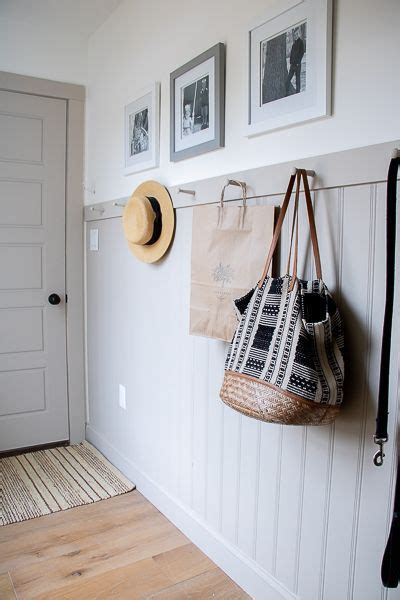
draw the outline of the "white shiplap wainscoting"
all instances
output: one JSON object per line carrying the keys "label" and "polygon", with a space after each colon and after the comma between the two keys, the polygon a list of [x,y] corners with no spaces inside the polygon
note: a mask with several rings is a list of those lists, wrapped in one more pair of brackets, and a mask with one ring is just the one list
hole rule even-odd
{"label": "white shiplap wainscoting", "polygon": [[[137,484],[141,491],[254,598],[269,600],[382,600],[399,598],[399,590],[385,590],[380,584],[380,563],[390,523],[396,452],[394,440],[398,421],[398,386],[399,322],[395,319],[390,406],[390,438],[383,467],[372,466],[373,442],[378,385],[385,282],[385,181],[392,143],[304,160],[296,164],[316,170],[314,199],[324,278],[341,307],[346,333],[346,393],[342,412],[334,425],[319,427],[287,427],[262,423],[240,415],[221,403],[218,394],[223,374],[226,343],[188,335],[192,209],[183,205],[217,201],[225,177],[180,186],[197,191],[193,199],[171,190],[177,209],[176,237],[168,256],[158,265],[141,264],[129,253],[123,235],[119,210],[108,203],[101,214],[86,208],[87,228],[99,229],[99,251],[87,251],[87,331],[89,408],[88,439]],[[229,175],[248,182],[255,195],[267,194],[252,202],[280,205],[292,165],[288,164]],[[314,268],[303,236],[301,251],[304,276],[313,277]],[[118,386],[126,385],[126,411],[118,406]],[[283,263],[288,245],[287,225],[280,245]],[[300,219],[301,232],[306,229],[305,210]]]}

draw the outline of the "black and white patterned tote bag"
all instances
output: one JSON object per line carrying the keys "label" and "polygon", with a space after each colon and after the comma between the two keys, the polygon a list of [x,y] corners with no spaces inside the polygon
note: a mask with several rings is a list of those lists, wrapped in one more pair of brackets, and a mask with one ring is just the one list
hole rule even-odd
{"label": "black and white patterned tote bag", "polygon": [[[226,359],[224,379],[220,394],[221,399],[228,405],[244,414],[264,421],[283,424],[316,425],[331,423],[337,415],[342,401],[344,373],[342,324],[337,307],[322,278],[321,264],[312,203],[306,171],[299,170],[290,179],[262,276],[257,286],[243,297],[235,301],[239,322]],[[299,191],[301,179],[303,183],[317,280],[307,281],[297,277]],[[296,189],[290,250],[287,275],[275,278],[268,275],[296,180]],[[293,238],[294,242],[293,262],[291,258]],[[292,275],[288,274],[292,261]]]}

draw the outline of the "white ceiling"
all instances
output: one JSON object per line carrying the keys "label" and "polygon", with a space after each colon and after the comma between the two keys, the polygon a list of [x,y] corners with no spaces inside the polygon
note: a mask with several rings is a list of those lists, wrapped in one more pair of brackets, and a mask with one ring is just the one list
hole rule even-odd
{"label": "white ceiling", "polygon": [[52,28],[66,28],[85,37],[89,37],[110,15],[118,6],[123,0],[0,0],[0,17],[22,21]]}

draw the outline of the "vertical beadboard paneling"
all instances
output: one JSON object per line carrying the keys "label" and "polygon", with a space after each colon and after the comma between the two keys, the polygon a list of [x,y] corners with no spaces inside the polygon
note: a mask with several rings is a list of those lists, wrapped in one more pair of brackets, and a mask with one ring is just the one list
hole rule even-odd
{"label": "vertical beadboard paneling", "polygon": [[240,486],[238,500],[238,531],[237,544],[248,556],[252,556],[254,552],[254,531],[256,515],[255,506],[255,500],[258,494],[259,460],[260,430],[258,422],[253,419],[243,418],[241,436]]}
{"label": "vertical beadboard paneling", "polygon": [[376,250],[376,185],[370,185],[369,210],[369,214],[370,230],[368,252],[368,279],[365,291],[366,299],[366,312],[365,319],[366,341],[364,352],[363,370],[362,377],[362,391],[363,395],[358,450],[358,460],[353,514],[351,548],[350,561],[349,567],[347,597],[350,599],[354,597],[354,580],[359,540],[358,537],[359,533],[360,509],[361,498],[363,487],[365,452],[367,431],[368,409],[368,405],[371,399],[369,375],[371,366],[372,344],[372,339],[374,308],[373,299],[375,279],[375,263],[374,258]]}
{"label": "vertical beadboard paneling", "polygon": [[276,564],[275,575],[277,579],[286,585],[289,589],[293,590],[295,585],[296,547],[296,535],[298,528],[299,502],[302,492],[302,465],[304,458],[303,427],[289,426],[283,428],[282,453],[280,472],[280,480],[279,511],[277,523],[276,546]]}
{"label": "vertical beadboard paneling", "polygon": [[209,367],[209,342],[206,338],[195,337],[194,342],[192,377],[193,419],[192,434],[192,508],[203,517],[205,516],[205,494],[207,473],[205,460],[208,441],[208,389]]}
{"label": "vertical beadboard paneling", "polygon": [[[324,598],[349,598],[350,570],[358,533],[357,523],[362,474],[367,395],[367,371],[371,353],[370,336],[372,321],[372,310],[373,258],[376,240],[375,236],[374,207],[369,188],[361,187],[354,187],[345,189],[344,200],[343,229],[343,255],[341,297],[341,308],[347,325],[346,334],[347,359],[346,382],[346,402],[336,423],[335,433],[326,558],[324,579],[321,583]],[[342,579],[337,577],[338,572],[345,574]]]}
{"label": "vertical beadboard paneling", "polygon": [[237,545],[238,525],[238,492],[240,488],[240,471],[241,449],[241,427],[243,417],[228,407],[224,406],[223,413],[223,446],[222,469],[222,481],[220,503],[221,524],[220,529],[223,536],[233,544]]}
{"label": "vertical beadboard paneling", "polygon": [[227,344],[217,340],[209,343],[209,373],[207,437],[208,445],[206,449],[207,475],[207,485],[204,491],[206,498],[206,521],[217,531],[220,524],[220,505],[222,477],[223,436],[221,435],[223,427],[223,405],[219,398],[219,391],[223,374],[223,369],[224,361],[227,350]]}
{"label": "vertical beadboard paneling", "polygon": [[[343,411],[334,425],[325,427],[284,427],[250,420],[222,404],[218,396],[227,345],[222,342],[189,336],[191,209],[178,209],[176,237],[167,258],[156,265],[139,264],[127,251],[119,218],[87,224],[99,229],[100,251],[87,253],[88,320],[88,375],[91,427],[136,464],[141,471],[216,532],[302,600],[382,600],[398,598],[398,591],[384,592],[380,583],[380,561],[390,519],[395,455],[392,444],[387,445],[385,466],[378,470],[372,466],[373,442],[384,297],[384,224],[385,184],[328,189],[314,194],[324,279],[340,305],[346,327],[346,390]],[[301,197],[299,274],[310,278],[314,273],[309,244],[303,235],[308,222]],[[397,363],[392,365],[390,435],[392,440],[399,403],[395,392]],[[290,227],[287,222],[283,230],[279,271],[285,271]],[[127,386],[127,411],[118,408],[118,382]],[[394,355],[399,349],[399,323],[395,320]],[[257,203],[281,203],[282,196],[257,200]]]}
{"label": "vertical beadboard paneling", "polygon": [[176,313],[184,317],[179,320],[181,327],[179,338],[180,342],[177,346],[176,360],[179,368],[179,375],[177,383],[180,410],[179,419],[178,487],[178,496],[185,505],[190,506],[192,501],[192,448],[194,401],[192,390],[192,371],[194,356],[194,346],[195,338],[186,334],[189,330],[189,314],[188,310],[190,294],[190,263],[187,259],[191,251],[191,238],[192,210],[182,211],[177,212],[177,218],[181,228],[181,236],[175,236],[174,244],[178,244],[178,240],[182,239],[179,249],[180,254],[179,273],[182,283],[181,287],[177,287],[179,299]]}
{"label": "vertical beadboard paneling", "polygon": [[[379,267],[384,264],[385,258],[384,245],[375,244],[375,251],[371,259],[371,269],[374,274],[373,287],[373,296],[372,317],[370,337],[370,350],[367,375],[366,398],[366,413],[365,436],[362,477],[358,494],[358,515],[351,566],[349,577],[349,596],[357,597],[366,584],[378,599],[381,586],[374,575],[374,571],[380,571],[380,556],[376,552],[377,547],[383,547],[386,533],[381,525],[377,527],[382,509],[382,489],[389,489],[389,471],[387,467],[390,460],[391,448],[388,448],[386,466],[382,469],[377,469],[372,463],[372,458],[375,450],[372,438],[374,433],[379,382],[377,377],[370,375],[379,372],[382,324],[382,317],[384,309],[384,294],[379,293],[385,288],[385,271]],[[375,214],[375,239],[384,239],[385,233],[385,193],[384,186],[371,186],[371,199]],[[375,567],[368,570],[367,565]]]}
{"label": "vertical beadboard paneling", "polygon": [[[385,295],[381,291],[385,289],[385,271],[382,267],[385,263],[385,244],[375,243],[375,253],[371,258],[371,269],[374,275],[372,318],[370,345],[371,349],[369,361],[367,384],[367,408],[362,478],[359,499],[357,542],[354,547],[354,558],[351,565],[349,586],[354,598],[360,597],[366,587],[377,598],[381,597],[382,587],[376,573],[380,571],[381,560],[387,537],[387,531],[382,517],[386,508],[385,496],[390,489],[391,464],[395,454],[393,444],[393,433],[396,429],[395,425],[396,413],[396,382],[398,374],[398,361],[392,359],[391,370],[391,391],[389,407],[389,435],[390,443],[385,446],[385,458],[383,467],[374,467],[372,459],[378,447],[372,442],[375,430],[379,380],[374,374],[379,372]],[[385,240],[385,222],[386,186],[381,184],[377,186],[371,186],[371,197],[375,210],[375,240]],[[393,357],[398,356],[398,336],[393,336]],[[398,320],[394,317],[394,334],[399,332]]]}
{"label": "vertical beadboard paneling", "polygon": [[[335,425],[323,427],[308,427],[307,434],[306,459],[304,473],[304,491],[302,516],[300,525],[299,558],[297,574],[298,582],[298,593],[301,598],[319,598],[321,581],[324,577],[324,572],[331,489],[331,476]],[[343,215],[343,189],[320,192],[316,194],[315,213],[318,231],[325,234],[319,236],[319,242],[324,279],[337,302],[340,298],[340,286],[342,251]]]}
{"label": "vertical beadboard paneling", "polygon": [[279,490],[281,463],[282,429],[280,425],[262,423],[260,434],[260,479],[258,483],[258,495],[256,540],[255,559],[267,572],[274,573],[276,560],[276,544],[272,542],[276,539],[279,502]]}

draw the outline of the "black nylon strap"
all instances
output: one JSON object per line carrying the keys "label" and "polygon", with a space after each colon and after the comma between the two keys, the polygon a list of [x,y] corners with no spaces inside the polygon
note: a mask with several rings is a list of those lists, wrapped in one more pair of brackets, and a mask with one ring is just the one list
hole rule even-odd
{"label": "black nylon strap", "polygon": [[386,236],[386,300],[382,340],[380,375],[377,418],[376,419],[376,438],[381,439],[387,439],[388,407],[389,373],[393,308],[394,290],[395,268],[396,230],[396,207],[397,185],[397,174],[400,161],[399,157],[391,160],[388,173],[387,188]]}
{"label": "black nylon strap", "polygon": [[[382,339],[381,361],[378,404],[376,423],[375,441],[381,440],[386,441],[388,437],[388,398],[391,342],[395,275],[396,229],[397,177],[400,162],[400,158],[393,158],[390,163],[387,184],[386,243],[386,300]],[[400,474],[397,467],[397,478],[392,522],[389,537],[384,554],[381,569],[381,575],[383,586],[390,588],[397,588],[400,577]]]}
{"label": "black nylon strap", "polygon": [[[397,588],[400,578],[400,480],[399,471],[397,471],[397,477],[392,522],[390,531],[382,562],[381,571],[381,576],[383,585],[388,588]],[[398,466],[399,464],[399,456],[398,458]]]}

